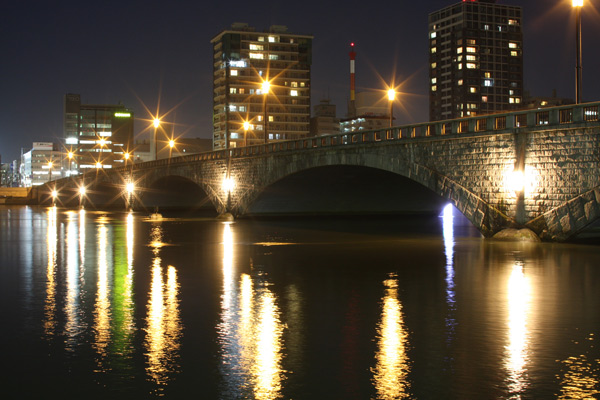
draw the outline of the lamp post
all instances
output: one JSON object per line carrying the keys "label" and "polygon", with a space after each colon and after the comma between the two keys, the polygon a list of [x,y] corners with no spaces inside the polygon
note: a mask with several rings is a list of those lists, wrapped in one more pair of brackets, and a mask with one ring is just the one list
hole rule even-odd
{"label": "lamp post", "polygon": [[581,59],[582,54],[581,33],[581,10],[583,6],[583,0],[572,0],[572,5],[575,9],[576,27],[576,86],[575,90],[576,104],[581,104],[581,90],[582,72]]}
{"label": "lamp post", "polygon": [[390,101],[390,128],[392,127],[393,123],[393,103],[395,99],[396,93],[394,89],[390,88],[387,92],[389,103]]}
{"label": "lamp post", "polygon": [[247,134],[249,127],[249,120],[248,122],[247,120],[243,122],[244,136],[244,147],[247,147]]}
{"label": "lamp post", "polygon": [[69,162],[68,160],[69,165],[69,169],[68,171],[70,177],[71,175],[72,162],[74,155],[75,154],[71,151],[69,151],[67,155]]}
{"label": "lamp post", "polygon": [[263,105],[264,111],[264,140],[265,144],[268,143],[268,128],[267,130],[268,123],[267,102],[268,95],[270,90],[270,86],[271,84],[269,80],[265,80],[262,84],[262,90],[264,97]]}
{"label": "lamp post", "polygon": [[49,168],[48,177],[48,181],[49,183],[52,179],[52,171],[53,163],[54,162],[50,161],[48,163],[48,170]]}
{"label": "lamp post", "polygon": [[158,158],[158,154],[157,137],[157,129],[159,128],[160,124],[160,119],[156,118],[155,118],[153,122],[154,130],[154,134],[153,139],[154,137],[154,142],[155,160],[159,159]]}

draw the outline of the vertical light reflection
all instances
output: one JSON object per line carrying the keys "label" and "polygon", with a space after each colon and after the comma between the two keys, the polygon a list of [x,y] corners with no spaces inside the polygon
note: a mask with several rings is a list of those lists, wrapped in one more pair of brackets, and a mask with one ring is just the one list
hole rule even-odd
{"label": "vertical light reflection", "polygon": [[75,350],[75,339],[77,335],[81,330],[79,315],[79,268],[77,230],[75,216],[73,212],[69,212],[66,230],[66,244],[67,248],[66,267],[67,271],[66,278],[66,291],[65,312],[66,320],[65,327],[66,341],[65,345],[67,350],[71,351]]}
{"label": "vertical light reflection", "polygon": [[[454,237],[454,223],[453,210],[454,206],[452,204],[448,204],[444,209],[442,219],[443,217],[443,234],[446,259],[446,300],[449,310],[449,314],[446,319],[446,326],[449,334],[453,334],[456,327],[456,321],[454,317],[454,314],[456,310],[455,287],[454,251],[454,246],[455,242]],[[446,339],[450,340],[451,336]]]}
{"label": "vertical light reflection", "polygon": [[[133,216],[130,212],[126,217],[125,232],[120,224],[116,227],[115,232],[114,282],[113,307],[113,330],[114,336],[113,343],[114,351],[121,356],[119,361],[123,361],[123,357],[129,355],[133,350],[131,343],[132,335],[134,331],[133,275]],[[128,364],[122,363],[121,366]]]}
{"label": "vertical light reflection", "polygon": [[56,207],[50,207],[47,212],[47,232],[46,236],[47,254],[46,289],[46,296],[44,312],[44,331],[46,336],[50,336],[54,335],[56,327],[56,276],[57,238],[57,212]]}
{"label": "vertical light reflection", "polygon": [[154,255],[152,267],[152,275],[149,299],[147,304],[146,333],[145,345],[147,352],[147,366],[146,371],[151,380],[159,385],[158,391],[160,395],[169,380],[169,374],[175,371],[177,365],[177,361],[182,329],[179,314],[179,302],[178,295],[179,287],[176,268],[172,266],[167,266],[167,280],[165,285],[161,263],[160,252],[164,246],[162,229],[159,224],[152,227],[150,244]]}
{"label": "vertical light reflection", "polygon": [[508,372],[507,381],[508,388],[511,394],[518,394],[524,390],[527,385],[526,366],[529,360],[529,337],[527,323],[531,297],[531,287],[529,279],[524,274],[522,263],[516,263],[513,267],[508,283],[508,315],[509,342],[506,348],[507,354],[505,362],[505,366]]}
{"label": "vertical light reflection", "polygon": [[97,352],[100,357],[99,362],[107,355],[106,349],[110,341],[111,333],[111,321],[110,298],[108,256],[107,258],[108,248],[108,230],[105,219],[101,218],[99,220],[97,235],[97,258],[98,262],[97,271],[97,288],[94,312],[94,325],[95,339],[94,346]]}
{"label": "vertical light reflection", "polygon": [[375,357],[377,363],[373,371],[374,376],[373,380],[378,399],[401,399],[410,397],[410,384],[408,380],[408,374],[410,370],[410,361],[407,354],[408,346],[408,334],[403,321],[402,305],[398,298],[397,279],[392,275],[384,283],[386,289],[383,301],[382,317],[377,330],[378,334],[378,350]]}
{"label": "vertical light reflection", "polygon": [[[600,395],[600,378],[599,373],[600,363],[600,359],[589,359],[588,354],[581,354],[577,356],[572,356],[561,362],[566,369],[561,380],[561,392],[559,398],[560,400],[577,399],[590,399],[599,398],[594,396]],[[595,338],[593,332],[585,342],[596,354],[593,342]]]}
{"label": "vertical light reflection", "polygon": [[276,295],[268,288],[269,284],[261,279],[257,284],[249,274],[242,274],[237,282],[234,261],[234,237],[230,224],[225,224],[223,234],[223,291],[221,305],[221,322],[219,326],[219,335],[222,348],[222,373],[226,381],[227,391],[223,396],[229,398],[273,399],[281,397],[282,381],[286,377],[281,365],[283,354],[282,336],[284,329],[280,316]]}
{"label": "vertical light reflection", "polygon": [[85,253],[86,231],[86,223],[85,219],[86,215],[86,211],[82,208],[79,212],[79,250],[80,254],[81,276],[85,275],[84,274],[85,262]]}

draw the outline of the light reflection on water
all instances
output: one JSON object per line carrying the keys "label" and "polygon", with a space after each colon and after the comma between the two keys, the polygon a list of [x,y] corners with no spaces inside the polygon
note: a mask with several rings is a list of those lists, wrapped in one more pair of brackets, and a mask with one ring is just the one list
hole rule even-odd
{"label": "light reflection on water", "polygon": [[520,393],[526,389],[528,383],[527,370],[527,365],[530,361],[529,346],[529,335],[528,322],[530,310],[530,301],[532,297],[530,279],[525,275],[523,266],[521,262],[517,262],[513,267],[508,282],[507,298],[508,306],[508,336],[509,342],[506,348],[507,355],[504,362],[508,373],[506,379],[509,391],[513,395],[511,398],[521,399]]}
{"label": "light reflection on water", "polygon": [[397,277],[393,275],[384,282],[385,290],[383,301],[381,320],[378,326],[377,332],[378,350],[375,356],[377,363],[373,371],[373,377],[378,399],[402,399],[411,397],[408,376],[410,372],[410,362],[408,354],[408,348],[409,344],[408,335],[403,319],[402,305],[398,297],[398,288]]}
{"label": "light reflection on water", "polygon": [[147,306],[148,311],[145,330],[147,335],[145,341],[147,361],[147,372],[151,380],[158,384],[157,393],[160,394],[175,372],[179,369],[178,360],[182,328],[179,313],[179,300],[178,296],[179,286],[176,267],[169,265],[166,269],[166,285],[163,278],[164,274],[160,252],[164,245],[162,228],[159,223],[152,227],[150,244],[154,256],[151,271],[152,276],[151,280],[150,293]]}
{"label": "light reflection on water", "polygon": [[[79,371],[78,379],[90,379],[95,386],[139,393],[168,397],[173,387],[184,392],[200,387],[213,392],[206,398],[307,398],[320,392],[306,386],[327,382],[330,398],[344,398],[354,390],[364,398],[478,398],[483,392],[494,398],[593,398],[600,394],[600,354],[597,341],[600,330],[597,289],[599,257],[597,248],[547,244],[515,245],[461,237],[456,227],[457,214],[443,213],[437,237],[406,241],[387,235],[380,246],[378,235],[336,236],[338,232],[324,231],[325,244],[314,239],[314,231],[272,229],[267,223],[266,238],[254,232],[256,225],[213,221],[148,223],[134,214],[62,211],[53,207],[36,212],[28,208],[1,223],[9,232],[0,234],[0,279],[23,293],[14,303],[19,312],[17,321],[5,324],[29,339],[26,358],[53,360],[49,369],[87,370],[91,378]],[[20,263],[18,275],[7,274],[11,250]],[[207,231],[200,239],[187,235],[192,229]],[[22,321],[33,321],[37,330],[27,331]],[[34,352],[40,337],[47,348]],[[3,291],[3,304],[12,299]],[[193,312],[182,314],[183,305]],[[361,237],[368,240],[361,250]],[[351,325],[351,340],[345,338]],[[294,242],[294,246],[273,246]]]}
{"label": "light reflection on water", "polygon": [[281,397],[282,382],[287,378],[282,368],[283,348],[282,336],[284,329],[281,319],[277,296],[269,289],[269,282],[259,273],[254,277],[244,273],[239,274],[235,268],[234,239],[232,224],[226,223],[223,226],[223,288],[221,306],[221,321],[218,328],[221,343],[222,371],[225,381],[224,398],[237,397],[241,391],[242,398],[273,399]]}

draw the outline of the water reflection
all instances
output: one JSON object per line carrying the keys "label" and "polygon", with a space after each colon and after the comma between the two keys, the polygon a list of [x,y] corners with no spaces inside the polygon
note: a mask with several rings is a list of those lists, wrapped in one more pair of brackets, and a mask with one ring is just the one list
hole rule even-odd
{"label": "water reflection", "polygon": [[384,282],[385,290],[381,320],[378,329],[378,351],[376,355],[377,363],[373,371],[374,375],[374,383],[378,399],[399,399],[411,397],[408,375],[410,370],[410,361],[407,354],[409,344],[407,331],[403,319],[402,305],[398,297],[398,284],[397,279],[393,274]]}
{"label": "water reflection", "polygon": [[226,382],[225,396],[260,399],[280,398],[285,373],[282,368],[283,346],[282,338],[284,327],[281,321],[281,313],[276,295],[269,289],[269,283],[260,272],[253,276],[243,273],[237,283],[234,262],[234,239],[231,224],[224,224],[223,237],[223,291],[221,305],[221,322],[218,328],[222,350],[222,373]]}
{"label": "water reflection", "polygon": [[75,339],[82,329],[82,323],[79,317],[80,297],[80,290],[79,259],[77,231],[77,215],[73,212],[67,212],[66,242],[67,249],[66,266],[66,286],[65,313],[66,318],[65,329],[66,339],[65,343],[68,350],[74,350],[76,343]]}
{"label": "water reflection", "polygon": [[507,384],[510,393],[516,396],[512,398],[520,398],[520,394],[527,386],[527,380],[526,367],[529,360],[529,345],[528,322],[529,311],[531,299],[531,286],[529,278],[525,276],[522,262],[517,262],[513,267],[508,283],[508,328],[509,342],[506,348],[507,355],[505,361],[505,367],[508,371]]}
{"label": "water reflection", "polygon": [[446,258],[446,302],[448,306],[448,315],[446,318],[446,327],[448,332],[447,337],[448,342],[452,341],[456,327],[455,310],[456,312],[455,285],[454,254],[454,220],[453,211],[454,207],[452,204],[448,204],[444,209],[442,217],[444,246]]}
{"label": "water reflection", "polygon": [[56,310],[57,312],[56,298],[57,284],[56,279],[57,245],[58,241],[57,234],[57,212],[56,207],[50,207],[47,212],[47,230],[46,234],[47,256],[46,281],[46,297],[44,313],[44,332],[47,337],[54,335],[56,327]]}
{"label": "water reflection", "polygon": [[[595,360],[587,354],[578,354],[580,355],[570,357],[561,362],[566,369],[561,378],[561,392],[558,398],[562,400],[573,399],[589,399],[598,398],[594,396],[600,395],[600,358]],[[593,333],[582,344],[589,347],[589,351],[595,348],[594,343],[595,337]],[[588,353],[588,351],[581,351],[581,353]]]}
{"label": "water reflection", "polygon": [[166,285],[163,281],[163,269],[161,263],[160,252],[163,246],[163,230],[159,224],[155,224],[152,228],[150,245],[154,255],[152,264],[150,293],[147,308],[148,312],[146,320],[146,335],[145,343],[147,354],[147,366],[146,371],[151,380],[160,385],[157,392],[162,391],[169,380],[169,375],[177,370],[182,329],[179,313],[179,287],[176,268],[170,264],[167,268],[167,274]]}
{"label": "water reflection", "polygon": [[111,249],[108,245],[109,241],[108,236],[108,230],[105,218],[98,218],[97,237],[97,279],[96,296],[94,310],[94,331],[95,335],[94,346],[99,357],[98,362],[100,367],[103,358],[107,355],[107,347],[110,341],[111,333],[111,313],[108,260]]}

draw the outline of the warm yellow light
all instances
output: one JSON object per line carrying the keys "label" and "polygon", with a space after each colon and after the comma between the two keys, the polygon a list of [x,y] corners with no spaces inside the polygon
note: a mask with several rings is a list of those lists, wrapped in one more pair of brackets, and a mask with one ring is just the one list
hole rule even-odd
{"label": "warm yellow light", "polygon": [[233,178],[229,177],[231,178],[225,178],[223,182],[223,189],[229,192],[233,190],[235,186],[235,182]]}
{"label": "warm yellow light", "polygon": [[51,161],[48,162],[48,167],[51,168],[52,168],[53,164],[53,162]]}
{"label": "warm yellow light", "polygon": [[102,168],[102,163],[100,162],[96,162],[95,166],[96,166],[97,169]]}
{"label": "warm yellow light", "polygon": [[268,94],[270,90],[271,83],[267,80],[264,80],[262,84],[262,90],[263,94]]}
{"label": "warm yellow light", "polygon": [[244,121],[243,126],[243,127],[246,132],[248,130],[250,125],[248,121]]}
{"label": "warm yellow light", "polygon": [[82,185],[79,189],[79,194],[81,195],[85,195],[86,191],[86,188],[83,186]]}
{"label": "warm yellow light", "polygon": [[134,184],[133,182],[129,182],[128,184],[127,182],[126,189],[129,194],[133,193],[134,189]]}
{"label": "warm yellow light", "polygon": [[56,199],[55,198],[59,195],[58,194],[57,190],[52,190],[51,194],[52,198]]}
{"label": "warm yellow light", "polygon": [[155,118],[153,122],[154,127],[157,128],[158,128],[160,124],[160,120],[157,118]]}
{"label": "warm yellow light", "polygon": [[69,152],[68,153],[68,158],[71,159],[74,157],[74,153],[71,151]]}
{"label": "warm yellow light", "polygon": [[170,148],[173,148],[175,146],[175,142],[174,140],[170,140],[169,143]]}
{"label": "warm yellow light", "polygon": [[104,146],[106,144],[106,140],[103,138],[102,138],[97,142],[102,146]]}
{"label": "warm yellow light", "polygon": [[396,93],[394,89],[389,89],[387,92],[388,96],[388,100],[393,101],[395,99]]}
{"label": "warm yellow light", "polygon": [[572,2],[572,6],[575,7],[582,7],[583,5],[583,0],[573,0]]}
{"label": "warm yellow light", "polygon": [[125,153],[124,156],[125,160],[129,160],[130,156],[130,155],[129,153]]}

